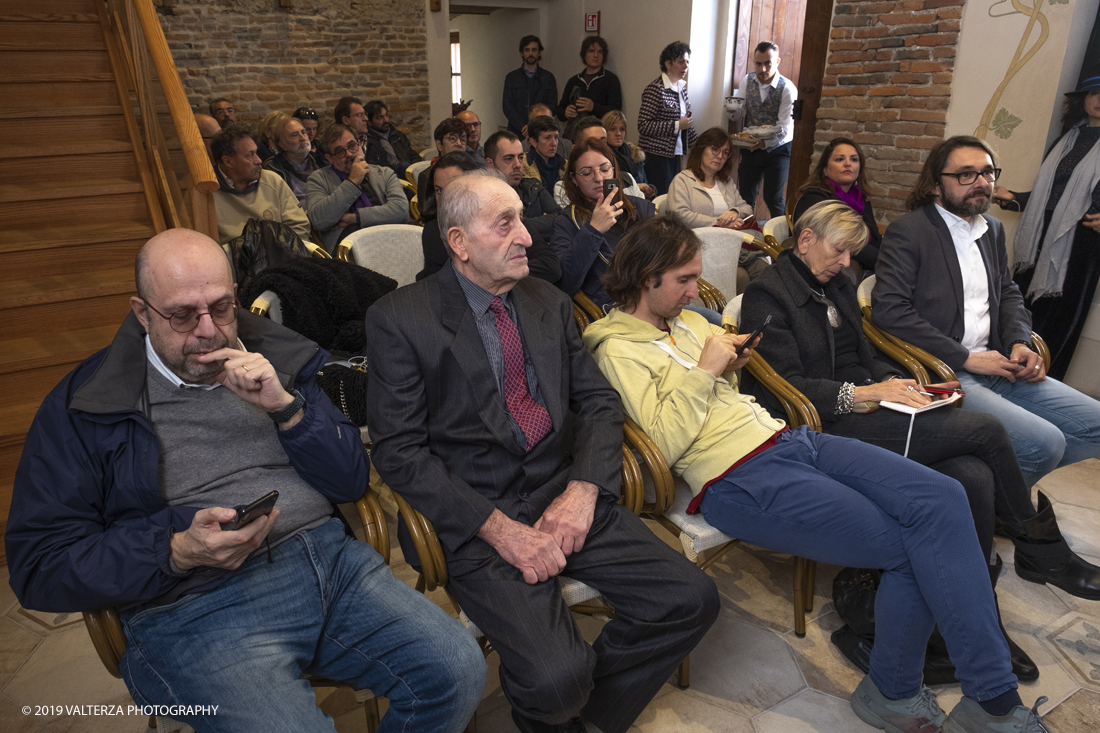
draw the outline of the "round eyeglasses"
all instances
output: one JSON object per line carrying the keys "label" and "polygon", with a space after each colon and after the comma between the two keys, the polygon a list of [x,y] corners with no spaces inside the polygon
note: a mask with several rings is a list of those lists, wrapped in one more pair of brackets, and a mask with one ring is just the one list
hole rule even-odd
{"label": "round eyeglasses", "polygon": [[208,311],[200,312],[193,308],[187,308],[170,314],[164,314],[146,301],[143,301],[148,308],[169,322],[170,327],[178,333],[189,334],[196,329],[203,315],[209,315],[215,325],[224,326],[233,323],[236,318],[237,305],[230,301],[224,301],[210,306]]}

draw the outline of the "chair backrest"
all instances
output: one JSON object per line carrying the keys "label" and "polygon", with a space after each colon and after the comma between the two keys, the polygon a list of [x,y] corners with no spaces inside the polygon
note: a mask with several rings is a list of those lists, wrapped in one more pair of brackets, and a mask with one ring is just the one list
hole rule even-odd
{"label": "chair backrest", "polygon": [[866,308],[870,308],[872,300],[872,291],[876,281],[876,275],[870,275],[863,280],[857,288],[857,300],[861,311]]}
{"label": "chair backrest", "polygon": [[406,170],[406,179],[416,187],[420,173],[428,169],[431,165],[430,160],[425,160],[410,164]]}
{"label": "chair backrest", "polygon": [[340,242],[340,248],[349,250],[349,260],[358,265],[383,274],[396,280],[399,287],[415,282],[415,277],[424,267],[422,240],[423,228],[405,224],[370,226],[353,233]]}
{"label": "chair backrest", "polygon": [[791,236],[790,226],[785,215],[768,220],[763,226],[763,231],[765,235],[771,235],[781,244]]}
{"label": "chair backrest", "polygon": [[723,325],[733,325],[740,333],[740,319],[743,294],[738,294],[737,296],[729,300],[723,312],[722,319]]}
{"label": "chair backrest", "polygon": [[704,227],[692,230],[703,241],[703,276],[709,283],[718,288],[728,301],[737,294],[736,286],[737,268],[742,245],[753,240],[753,234],[719,227]]}
{"label": "chair backrest", "polygon": [[419,154],[423,161],[427,161],[430,163],[431,159],[437,155],[438,153],[437,149],[433,146],[427,147],[421,150]]}
{"label": "chair backrest", "polygon": [[282,324],[281,301],[277,293],[270,290],[265,290],[252,303],[249,310],[253,313],[262,317],[266,317],[273,322]]}
{"label": "chair backrest", "polygon": [[657,212],[659,213],[667,200],[668,196],[667,194],[661,194],[653,199],[652,202],[654,205]]}

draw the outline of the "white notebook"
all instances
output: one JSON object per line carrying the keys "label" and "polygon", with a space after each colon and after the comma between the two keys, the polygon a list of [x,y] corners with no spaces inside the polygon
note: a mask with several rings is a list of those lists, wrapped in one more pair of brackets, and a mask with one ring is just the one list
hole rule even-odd
{"label": "white notebook", "polygon": [[932,410],[952,404],[962,398],[962,394],[956,392],[950,396],[944,399],[936,400],[928,404],[918,408],[908,405],[900,403],[888,401],[882,401],[878,403],[882,407],[911,415],[911,419],[906,441],[905,451],[902,457],[907,457],[909,448],[916,414]]}

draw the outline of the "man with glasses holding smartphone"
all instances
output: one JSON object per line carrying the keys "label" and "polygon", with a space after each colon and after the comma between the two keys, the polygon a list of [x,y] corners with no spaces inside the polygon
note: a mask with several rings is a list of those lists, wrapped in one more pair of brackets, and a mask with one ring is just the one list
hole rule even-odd
{"label": "man with glasses holding smartphone", "polygon": [[321,243],[330,254],[334,254],[337,245],[343,238],[360,229],[383,224],[405,224],[409,220],[408,203],[399,180],[391,169],[380,165],[369,165],[365,159],[365,152],[352,128],[340,124],[334,124],[326,128],[320,139],[328,165],[312,174],[306,184],[306,209],[311,223],[320,235]]}
{"label": "man with glasses holding smartphone", "polygon": [[[891,223],[883,238],[872,301],[875,324],[941,359],[955,371],[965,394],[962,408],[993,414],[1005,424],[1029,487],[1057,468],[1100,455],[1100,403],[1046,375],[1044,363],[1031,342],[1031,317],[1010,271],[1002,223],[987,213],[999,172],[990,146],[976,137],[954,136],[933,147],[907,203],[910,213]],[[1078,566],[1061,535],[1046,497],[1039,493],[1038,516],[1028,522],[1028,537],[1050,541],[1049,559],[1024,561],[1017,553],[1016,570],[1026,581],[1048,582],[1080,597],[1100,599],[1100,574]]]}
{"label": "man with glasses holding smartphone", "polygon": [[[197,730],[332,730],[332,721],[319,710],[303,672],[345,682],[389,698],[393,729],[460,731],[480,700],[486,670],[481,653],[466,630],[430,601],[394,577],[379,554],[350,534],[333,506],[361,497],[370,470],[359,432],[318,387],[315,376],[329,355],[316,344],[279,325],[237,308],[229,263],[217,243],[198,232],[174,228],[151,238],[135,261],[137,296],[110,346],[81,363],[44,401],[28,434],[16,477],[6,539],[12,586],[24,607],[50,611],[117,610],[128,642],[119,670],[132,696],[142,705],[218,705],[217,718],[173,715]],[[237,516],[233,507],[249,503],[278,490],[277,507],[236,530],[220,527]]]}

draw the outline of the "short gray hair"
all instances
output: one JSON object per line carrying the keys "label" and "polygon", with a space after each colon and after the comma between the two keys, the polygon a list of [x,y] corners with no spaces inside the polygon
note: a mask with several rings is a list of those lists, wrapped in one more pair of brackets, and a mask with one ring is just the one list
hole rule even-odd
{"label": "short gray hair", "polygon": [[843,247],[853,254],[860,252],[868,242],[869,228],[858,213],[842,202],[834,200],[826,200],[816,204],[803,213],[796,222],[794,235],[796,239],[803,231],[808,229],[825,242]]}
{"label": "short gray hair", "polygon": [[450,228],[457,227],[470,231],[480,209],[480,198],[473,186],[478,179],[487,178],[496,179],[507,183],[507,179],[501,171],[482,168],[466,172],[451,181],[442,195],[438,198],[437,207],[440,234],[445,242]]}

